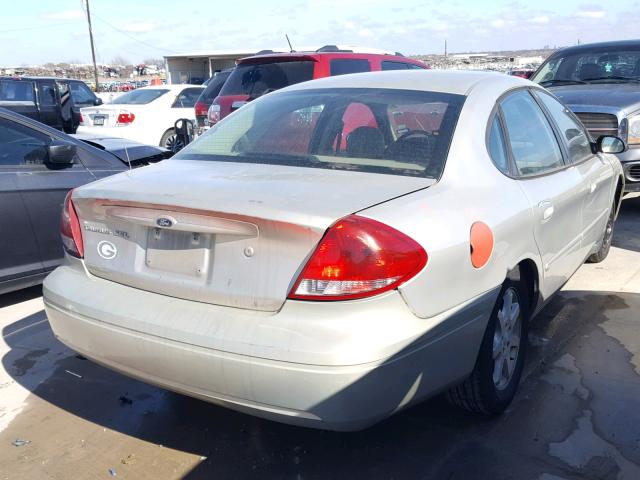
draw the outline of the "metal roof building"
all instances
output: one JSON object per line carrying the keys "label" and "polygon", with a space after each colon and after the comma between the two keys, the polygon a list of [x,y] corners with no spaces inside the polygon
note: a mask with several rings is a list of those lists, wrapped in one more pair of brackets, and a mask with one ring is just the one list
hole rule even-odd
{"label": "metal roof building", "polygon": [[235,67],[235,60],[257,53],[257,50],[246,50],[242,51],[223,51],[201,52],[168,55],[164,57],[168,82],[174,84],[184,83],[199,84],[214,75],[215,73],[225,69]]}

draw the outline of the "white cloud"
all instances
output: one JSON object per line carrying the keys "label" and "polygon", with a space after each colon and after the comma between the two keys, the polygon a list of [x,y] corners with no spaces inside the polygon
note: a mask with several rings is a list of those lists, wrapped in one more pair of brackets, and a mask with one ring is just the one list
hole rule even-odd
{"label": "white cloud", "polygon": [[605,13],[604,11],[600,10],[583,10],[585,11],[580,11],[575,14],[579,17],[596,19],[604,17]]}
{"label": "white cloud", "polygon": [[130,23],[120,27],[124,31],[132,33],[148,33],[154,30],[156,26],[152,23],[140,22],[133,22],[135,23]]}
{"label": "white cloud", "polygon": [[352,21],[348,21],[344,24],[344,28],[348,30],[353,30],[357,27],[355,25]]}
{"label": "white cloud", "polygon": [[370,38],[368,37],[373,37],[373,33],[370,29],[366,28],[363,28],[358,31],[358,35],[361,37]]}
{"label": "white cloud", "polygon": [[80,10],[60,10],[62,11],[49,12],[42,15],[42,18],[48,20],[70,20],[82,18],[84,17],[84,13]]}
{"label": "white cloud", "polygon": [[548,24],[550,21],[549,17],[545,15],[539,15],[541,16],[536,16],[531,19],[531,23],[538,24]]}
{"label": "white cloud", "polygon": [[497,19],[492,21],[491,22],[491,26],[492,26],[496,28],[501,28],[505,26],[505,20],[501,19]]}

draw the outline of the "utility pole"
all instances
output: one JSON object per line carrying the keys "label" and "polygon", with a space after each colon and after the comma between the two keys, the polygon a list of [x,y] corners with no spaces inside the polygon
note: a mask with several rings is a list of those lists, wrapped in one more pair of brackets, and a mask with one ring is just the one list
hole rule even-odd
{"label": "utility pole", "polygon": [[444,56],[447,57],[447,41],[445,38],[444,43]]}
{"label": "utility pole", "polygon": [[98,92],[99,88],[98,71],[96,62],[95,53],[94,43],[92,31],[91,18],[89,6],[89,0],[85,0],[89,31],[90,40],[94,72],[95,87],[95,91]]}

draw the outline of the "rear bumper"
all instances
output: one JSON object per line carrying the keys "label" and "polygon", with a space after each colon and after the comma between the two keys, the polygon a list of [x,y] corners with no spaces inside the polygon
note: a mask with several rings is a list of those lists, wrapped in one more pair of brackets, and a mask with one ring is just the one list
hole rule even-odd
{"label": "rear bumper", "polygon": [[139,128],[133,125],[118,127],[83,126],[82,126],[82,125],[77,128],[76,134],[94,135],[109,137],[123,138],[154,146],[160,144],[162,133],[158,133],[144,128]]}
{"label": "rear bumper", "polygon": [[288,301],[279,313],[264,314],[182,300],[142,291],[90,276],[76,265],[59,267],[46,280],[44,286],[45,309],[56,337],[73,349],[101,364],[143,381],[260,417],[297,425],[336,430],[355,430],[364,428],[463,379],[473,367],[490,312],[499,291],[491,291],[460,307],[433,318],[421,319],[412,315],[397,291],[370,301],[347,302],[327,308],[324,320],[318,317],[318,303]]}

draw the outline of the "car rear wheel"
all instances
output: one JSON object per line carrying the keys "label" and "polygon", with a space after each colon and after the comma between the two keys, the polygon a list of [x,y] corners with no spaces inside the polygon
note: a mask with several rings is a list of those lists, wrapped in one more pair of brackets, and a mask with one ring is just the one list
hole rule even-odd
{"label": "car rear wheel", "polygon": [[512,401],[519,383],[525,359],[529,316],[527,290],[521,281],[507,279],[503,285],[485,332],[473,372],[464,382],[450,389],[446,396],[452,404],[467,410],[488,415],[494,415],[502,413]]}
{"label": "car rear wheel", "polygon": [[616,203],[613,203],[605,228],[601,242],[598,250],[587,258],[587,263],[600,263],[608,256],[612,242],[615,218]]}
{"label": "car rear wheel", "polygon": [[160,142],[160,146],[166,148],[171,151],[175,153],[182,149],[185,146],[182,140],[179,138],[174,129],[168,129],[164,134]]}

